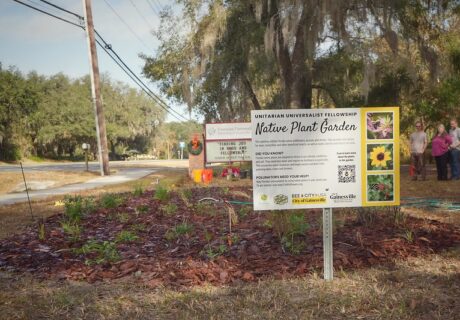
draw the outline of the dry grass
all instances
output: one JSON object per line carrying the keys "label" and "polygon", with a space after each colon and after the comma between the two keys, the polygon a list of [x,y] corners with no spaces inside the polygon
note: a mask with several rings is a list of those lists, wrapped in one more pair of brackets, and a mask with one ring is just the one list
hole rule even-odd
{"label": "dry grass", "polygon": [[162,288],[155,289],[135,284],[135,278],[117,282],[92,284],[75,282],[39,281],[29,276],[0,275],[0,307],[4,319],[458,319],[460,308],[458,301],[460,294],[460,263],[457,252],[444,255],[437,255],[400,262],[391,270],[375,268],[353,272],[339,272],[333,283],[325,283],[317,273],[313,273],[303,278],[288,280],[265,280],[255,284],[239,284],[229,287],[219,287],[207,286],[178,291]]}
{"label": "dry grass", "polygon": [[[88,180],[96,178],[98,176],[97,173],[91,172],[74,172],[54,171],[50,172],[44,171],[27,171],[25,174],[27,182],[36,181],[54,181],[55,183],[52,187],[59,187],[65,185],[84,182]],[[23,178],[21,172],[0,172],[0,181],[3,181],[0,185],[0,195],[13,192],[16,187],[21,184],[22,187],[23,183]]]}

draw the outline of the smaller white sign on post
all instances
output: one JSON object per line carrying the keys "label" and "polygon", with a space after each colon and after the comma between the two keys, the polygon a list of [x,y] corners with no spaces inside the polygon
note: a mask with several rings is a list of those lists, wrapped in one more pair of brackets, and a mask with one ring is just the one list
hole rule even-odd
{"label": "smaller white sign on post", "polygon": [[251,135],[252,131],[251,127],[251,123],[211,123],[206,125],[206,162],[210,163],[221,162],[234,162],[251,161],[252,157],[252,148]]}

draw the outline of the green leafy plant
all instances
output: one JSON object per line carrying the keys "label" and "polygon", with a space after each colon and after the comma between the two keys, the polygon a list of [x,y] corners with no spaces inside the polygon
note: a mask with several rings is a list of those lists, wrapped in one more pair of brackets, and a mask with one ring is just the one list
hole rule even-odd
{"label": "green leafy plant", "polygon": [[79,195],[75,196],[66,196],[64,199],[64,208],[65,206],[64,215],[64,219],[68,221],[79,222],[85,215],[89,213],[95,209],[94,199],[90,197],[88,198],[84,198]]}
{"label": "green leafy plant", "polygon": [[165,212],[165,214],[170,216],[175,214],[176,213],[178,209],[177,205],[173,203],[170,203],[162,207],[163,212]]}
{"label": "green leafy plant", "polygon": [[133,196],[137,197],[142,196],[143,192],[144,194],[144,189],[142,184],[136,184],[133,191]]}
{"label": "green leafy plant", "polygon": [[148,227],[144,224],[140,223],[141,224],[134,224],[131,226],[131,230],[135,232],[141,232],[146,230],[147,228]]}
{"label": "green leafy plant", "polygon": [[162,202],[169,200],[170,196],[169,191],[168,189],[160,185],[159,185],[155,191],[154,198],[154,199],[159,201]]}
{"label": "green leafy plant", "polygon": [[121,212],[121,213],[116,214],[116,218],[118,222],[123,223],[125,223],[129,221],[130,217],[130,215],[129,214],[125,212]]}
{"label": "green leafy plant", "polygon": [[190,189],[184,189],[180,191],[179,195],[186,206],[187,207],[192,207],[192,205],[189,200],[191,199],[192,195],[192,193]]}
{"label": "green leafy plant", "polygon": [[149,206],[147,205],[141,205],[136,208],[136,214],[144,214],[148,212],[149,210]]}
{"label": "green leafy plant", "polygon": [[38,225],[38,238],[40,241],[44,241],[46,237],[45,225],[44,222],[40,222]]}
{"label": "green leafy plant", "polygon": [[168,230],[165,234],[165,239],[169,241],[175,240],[181,236],[186,235],[188,235],[193,232],[194,228],[193,225],[188,224],[187,222],[184,222]]}
{"label": "green leafy plant", "polygon": [[74,251],[78,254],[90,255],[90,257],[85,260],[85,264],[89,265],[96,264],[101,264],[109,262],[115,262],[119,260],[120,256],[116,247],[116,243],[107,241],[99,242],[101,241],[90,240],[84,245],[80,248]]}
{"label": "green leafy plant", "polygon": [[67,221],[61,221],[61,226],[64,232],[68,237],[71,242],[76,242],[80,240],[80,237],[82,232],[82,228],[77,222]]}
{"label": "green leafy plant", "polygon": [[401,236],[408,242],[411,243],[413,243],[415,239],[415,235],[413,231],[409,229],[407,229],[403,232],[405,233]]}
{"label": "green leafy plant", "polygon": [[277,212],[273,212],[269,217],[269,224],[279,238],[281,242],[282,248],[292,253],[297,254],[301,251],[305,244],[299,238],[304,235],[309,228],[309,224],[305,220],[303,212],[285,211],[279,211]]}
{"label": "green leafy plant", "polygon": [[366,226],[369,226],[373,225],[376,219],[376,213],[374,208],[369,208],[360,207],[357,211],[357,219],[359,223]]}
{"label": "green leafy plant", "polygon": [[116,238],[116,242],[125,243],[129,242],[133,242],[139,239],[139,238],[134,231],[130,231],[124,230],[117,234]]}
{"label": "green leafy plant", "polygon": [[206,247],[202,250],[201,254],[205,255],[209,260],[213,260],[222,255],[227,251],[227,247],[225,244],[221,244],[215,247],[212,246],[208,244],[208,245],[204,246]]}
{"label": "green leafy plant", "polygon": [[400,206],[396,206],[394,207],[389,207],[389,209],[387,209],[391,212],[392,210],[393,223],[398,226],[405,225],[407,220],[407,215],[402,211]]}
{"label": "green leafy plant", "polygon": [[123,201],[123,200],[119,195],[113,194],[104,194],[101,198],[100,202],[103,208],[114,208],[119,206]]}
{"label": "green leafy plant", "polygon": [[247,217],[245,216],[249,215],[252,210],[252,207],[250,206],[242,206],[238,211],[238,215],[241,219]]}

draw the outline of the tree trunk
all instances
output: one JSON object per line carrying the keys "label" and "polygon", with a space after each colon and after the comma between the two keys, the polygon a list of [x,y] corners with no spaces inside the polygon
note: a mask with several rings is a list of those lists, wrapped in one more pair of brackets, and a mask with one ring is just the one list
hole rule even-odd
{"label": "tree trunk", "polygon": [[307,50],[305,41],[306,23],[307,17],[306,8],[303,8],[302,14],[297,27],[296,36],[296,40],[291,58],[288,46],[285,42],[279,15],[278,8],[273,4],[272,17],[274,14],[274,27],[276,36],[275,40],[278,44],[273,46],[273,51],[278,61],[284,92],[285,108],[296,109],[307,108],[311,108],[312,88],[312,77],[311,72],[307,66],[306,57],[312,55]]}
{"label": "tree trunk", "polygon": [[254,108],[254,110],[261,110],[261,107],[257,97],[248,78],[246,74],[244,74],[243,83],[249,95]]}

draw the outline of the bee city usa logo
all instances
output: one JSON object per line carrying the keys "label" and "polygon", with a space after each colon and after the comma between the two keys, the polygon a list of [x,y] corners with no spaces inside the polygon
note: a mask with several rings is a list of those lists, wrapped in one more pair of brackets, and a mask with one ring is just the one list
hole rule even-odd
{"label": "bee city usa logo", "polygon": [[292,194],[292,204],[295,205],[322,204],[326,203],[327,199],[326,198],[326,193],[305,193],[303,194]]}

